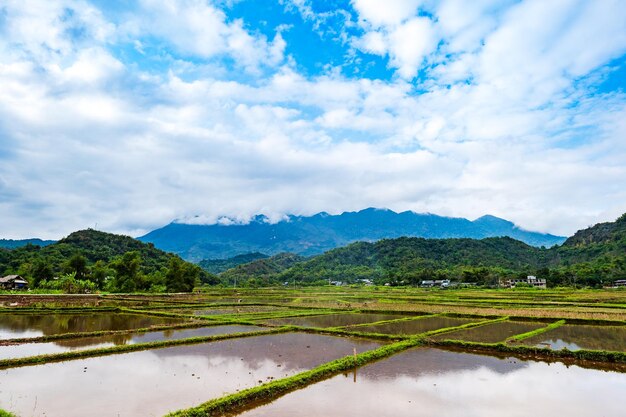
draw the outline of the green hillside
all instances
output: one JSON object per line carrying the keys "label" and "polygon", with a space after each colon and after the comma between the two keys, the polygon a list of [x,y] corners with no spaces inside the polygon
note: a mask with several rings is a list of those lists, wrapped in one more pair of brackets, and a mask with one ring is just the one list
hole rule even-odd
{"label": "green hillside", "polygon": [[236,276],[240,283],[250,279],[262,279],[267,282],[297,281],[303,283],[322,283],[330,280],[353,282],[362,279],[374,280],[377,284],[414,285],[422,280],[435,279],[448,279],[459,282],[468,282],[485,285],[493,285],[500,280],[531,275],[536,275],[547,279],[549,286],[567,285],[602,286],[619,279],[626,279],[626,215],[613,222],[600,224],[578,232],[562,245],[548,249],[534,247],[508,237],[480,239],[434,239],[412,238],[385,239],[374,243],[358,242],[297,263],[287,269],[281,270],[264,269],[252,264],[243,265],[223,273],[223,277]]}
{"label": "green hillside", "polygon": [[107,233],[89,229],[75,232],[55,243],[44,247],[29,245],[11,250],[0,249],[0,275],[18,274],[26,278],[31,288],[63,289],[60,277],[67,279],[68,274],[73,276],[74,280],[81,281],[85,290],[103,290],[128,292],[137,291],[190,291],[198,279],[207,282],[213,282],[211,275],[203,271],[197,266],[182,260],[177,256],[155,248],[152,244],[146,244],[130,237]]}

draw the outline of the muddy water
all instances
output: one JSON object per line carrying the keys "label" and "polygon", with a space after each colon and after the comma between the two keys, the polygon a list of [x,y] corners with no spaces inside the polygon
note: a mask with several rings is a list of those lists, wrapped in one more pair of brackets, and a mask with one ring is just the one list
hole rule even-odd
{"label": "muddy water", "polygon": [[143,328],[155,325],[162,325],[180,323],[181,319],[139,315],[135,314],[107,313],[79,313],[75,314],[0,314],[0,339],[43,336],[56,334],[105,330],[125,330],[137,328]]}
{"label": "muddy water", "polygon": [[79,350],[91,349],[119,345],[128,345],[133,344],[167,340],[174,340],[195,337],[263,330],[263,327],[251,326],[228,325],[230,326],[220,326],[151,332],[132,334],[113,335],[107,336],[88,338],[79,338],[62,340],[46,343],[28,343],[4,346],[0,346],[0,359],[16,358],[32,356],[43,354],[48,354]]}
{"label": "muddy water", "polygon": [[323,328],[330,327],[344,326],[388,320],[400,319],[407,316],[392,314],[385,314],[366,313],[362,314],[336,314],[317,316],[276,319],[265,321],[269,324],[280,325],[294,325],[308,327],[319,327]]}
{"label": "muddy water", "polygon": [[25,416],[91,416],[161,416],[171,411],[196,405],[211,399],[265,382],[299,372],[337,358],[352,354],[354,347],[359,352],[375,348],[380,344],[367,341],[310,334],[286,334],[235,339],[203,344],[176,347],[27,367],[0,370],[0,408]]}
{"label": "muddy water", "polygon": [[482,318],[469,319],[465,318],[441,317],[427,317],[414,320],[371,326],[361,326],[354,328],[355,331],[364,332],[368,332],[388,334],[400,334],[404,335],[411,334],[416,334],[443,328],[457,326],[469,323],[482,321]]}
{"label": "muddy water", "polygon": [[513,321],[506,321],[482,326],[475,328],[446,333],[433,337],[437,340],[451,339],[475,342],[491,343],[504,342],[507,338],[524,333],[544,327],[549,323],[540,323]]}
{"label": "muddy water", "polygon": [[546,347],[556,350],[566,348],[570,350],[590,349],[595,350],[626,351],[626,326],[602,326],[580,325],[565,325],[525,340],[520,343],[531,346]]}
{"label": "muddy water", "polygon": [[287,395],[267,405],[243,413],[239,417],[398,417],[443,416],[466,417],[492,416],[521,417],[551,417],[565,415],[569,417],[587,417],[591,416],[624,417],[624,408],[620,400],[626,387],[626,374],[585,369],[573,366],[507,359],[430,349],[413,349],[360,369],[354,374],[340,375]]}

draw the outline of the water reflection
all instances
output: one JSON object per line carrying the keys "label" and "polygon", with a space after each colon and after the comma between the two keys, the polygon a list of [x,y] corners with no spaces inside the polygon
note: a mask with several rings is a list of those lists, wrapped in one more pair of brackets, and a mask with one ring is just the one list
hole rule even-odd
{"label": "water reflection", "polygon": [[590,349],[595,350],[626,351],[626,327],[622,326],[602,326],[580,325],[564,325],[557,328],[531,338],[521,341],[525,345],[535,345],[541,347],[548,347],[552,349],[558,350],[566,347],[570,350]]}
{"label": "water reflection", "polygon": [[359,369],[355,384],[353,374],[340,375],[283,397],[270,404],[243,413],[239,417],[286,417],[290,416],[309,417],[381,417],[452,416],[458,417],[493,416],[521,417],[566,415],[570,417],[585,417],[592,416],[623,417],[623,407],[619,399],[626,388],[626,374],[585,369],[574,366],[568,367],[560,363],[551,364],[443,351],[434,349],[414,349]]}
{"label": "water reflection", "polygon": [[361,326],[354,329],[363,332],[370,332],[388,334],[416,334],[447,327],[452,327],[484,320],[481,318],[472,319],[447,317],[427,317],[409,321],[384,324],[372,326]]}
{"label": "water reflection", "polygon": [[170,411],[199,404],[207,400],[301,371],[328,361],[351,354],[355,346],[359,352],[377,347],[379,344],[366,341],[309,334],[285,334],[223,341],[197,345],[183,346],[36,366],[11,369],[0,371],[0,407],[24,416],[161,416]]}
{"label": "water reflection", "polygon": [[0,314],[0,339],[4,339],[24,337],[33,337],[57,334],[106,330],[124,330],[149,327],[155,325],[162,325],[180,323],[181,319],[118,313],[110,313],[69,314]]}
{"label": "water reflection", "polygon": [[281,325],[294,325],[308,327],[319,327],[323,328],[328,327],[346,326],[386,320],[393,320],[405,317],[405,315],[389,314],[364,313],[362,314],[351,314],[346,313],[342,314],[334,314],[317,316],[288,318],[276,319],[267,321],[268,324]]}
{"label": "water reflection", "polygon": [[254,331],[263,329],[261,327],[253,326],[230,325],[228,326],[220,326],[149,332],[144,333],[113,335],[98,337],[68,339],[45,343],[28,343],[4,346],[0,346],[0,359],[15,358],[72,351],[131,344],[168,340],[174,340],[195,337]]}
{"label": "water reflection", "polygon": [[542,323],[505,321],[465,330],[461,330],[449,333],[445,333],[435,337],[436,340],[452,339],[475,342],[494,343],[505,341],[507,338],[547,326],[547,324]]}

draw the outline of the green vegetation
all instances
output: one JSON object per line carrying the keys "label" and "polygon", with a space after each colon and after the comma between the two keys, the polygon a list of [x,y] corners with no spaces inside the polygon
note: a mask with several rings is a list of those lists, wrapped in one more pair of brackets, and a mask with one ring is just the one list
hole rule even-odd
{"label": "green vegetation", "polygon": [[18,417],[15,414],[8,412],[4,410],[0,409],[0,417]]}
{"label": "green vegetation", "polygon": [[238,281],[244,283],[249,287],[258,287],[271,285],[279,274],[300,262],[304,261],[305,257],[290,253],[282,253],[271,257],[260,259],[247,263],[239,265],[222,273],[219,277],[222,282],[227,285]]}
{"label": "green vegetation", "polygon": [[416,285],[425,280],[449,280],[453,282],[495,287],[502,281],[534,275],[547,279],[547,286],[601,287],[620,279],[626,279],[626,214],[613,223],[603,223],[578,232],[561,246],[548,249],[534,247],[508,237],[477,240],[469,239],[435,239],[409,238],[387,239],[372,243],[358,242],[288,266],[272,268],[263,268],[261,262],[270,262],[264,260],[238,266],[221,274],[221,279],[232,283],[235,277],[241,285],[276,284],[287,282],[302,285],[322,285],[331,281],[354,283],[365,280],[373,281],[377,285]]}
{"label": "green vegetation", "polygon": [[234,267],[261,259],[269,258],[269,256],[258,252],[249,253],[235,256],[227,259],[206,259],[199,262],[198,265],[207,272],[214,274],[218,274]]}
{"label": "green vegetation", "polygon": [[508,342],[518,342],[532,337],[546,332],[557,328],[565,324],[566,320],[560,320],[552,323],[545,327],[538,329],[525,333],[513,336],[506,341]]}
{"label": "green vegetation", "polygon": [[133,292],[138,291],[161,292],[190,292],[197,283],[217,283],[216,278],[197,266],[184,261],[178,257],[155,248],[152,244],[146,244],[130,237],[117,235],[91,230],[83,230],[72,234],[56,243],[43,247],[28,245],[11,250],[0,249],[0,275],[19,274],[28,280],[31,288],[70,293],[91,293],[101,290],[116,292]]}

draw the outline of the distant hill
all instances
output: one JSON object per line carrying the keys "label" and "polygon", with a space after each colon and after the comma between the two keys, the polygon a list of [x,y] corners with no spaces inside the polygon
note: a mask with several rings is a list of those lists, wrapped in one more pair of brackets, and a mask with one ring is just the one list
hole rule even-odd
{"label": "distant hill", "polygon": [[209,273],[218,274],[227,270],[238,266],[239,265],[244,264],[258,260],[268,258],[269,256],[258,252],[239,255],[226,259],[206,259],[199,262],[198,265]]}
{"label": "distant hill", "polygon": [[225,283],[233,282],[236,280],[240,281],[252,278],[258,279],[262,281],[266,284],[270,283],[269,278],[274,277],[291,267],[305,260],[307,258],[291,253],[281,253],[268,258],[256,260],[233,268],[226,271],[220,275],[220,280]]}
{"label": "distant hill", "polygon": [[[127,255],[135,255],[137,264],[135,269],[133,256],[126,258],[128,270],[136,269],[138,274],[131,290],[148,290],[152,284],[165,286],[167,278],[167,271],[173,266],[179,269],[175,272],[183,275],[187,272],[200,277],[205,282],[210,282],[211,276],[197,266],[181,260],[177,255],[155,248],[153,244],[139,241],[131,237],[102,232],[90,229],[74,232],[57,242],[44,247],[28,245],[10,250],[0,248],[0,276],[11,274],[21,274],[32,283],[77,270],[76,264],[72,264],[72,260],[76,261],[86,278],[92,278],[98,268],[103,277],[114,275],[115,264]],[[134,271],[127,271],[128,275],[135,277]],[[78,256],[83,257],[82,261],[74,258]]]}
{"label": "distant hill", "polygon": [[44,240],[36,238],[31,239],[23,239],[19,240],[5,239],[0,239],[0,248],[13,249],[25,246],[30,244],[42,247],[55,243],[55,240]]}
{"label": "distant hill", "polygon": [[414,284],[426,279],[447,279],[491,285],[502,279],[537,275],[548,280],[549,285],[572,285],[601,286],[619,279],[626,279],[626,214],[613,222],[600,224],[578,232],[562,245],[547,249],[534,247],[508,237],[485,238],[480,240],[470,239],[439,239],[407,238],[385,239],[375,242],[357,242],[296,263],[287,269],[264,270],[254,265],[257,261],[223,272],[222,277],[233,274],[241,284],[251,279],[277,283],[288,281],[295,281],[303,283],[322,283],[328,280],[354,282],[360,279],[373,280],[377,283]]}
{"label": "distant hill", "polygon": [[357,212],[348,212],[338,215],[322,213],[312,216],[290,216],[285,220],[271,225],[265,216],[254,217],[248,224],[217,225],[196,225],[173,223],[142,236],[138,240],[154,243],[156,247],[176,253],[188,260],[196,262],[211,258],[227,258],[244,253],[259,252],[272,255],[283,252],[288,252],[308,256],[317,254],[358,241],[376,241],[382,239],[405,237],[442,238],[467,238],[480,239],[488,237],[508,236],[535,246],[551,246],[562,243],[566,238],[523,230],[510,222],[493,216],[484,216],[474,221],[465,219],[444,217],[431,214],[420,214],[408,211],[397,213],[391,210],[370,208]]}

